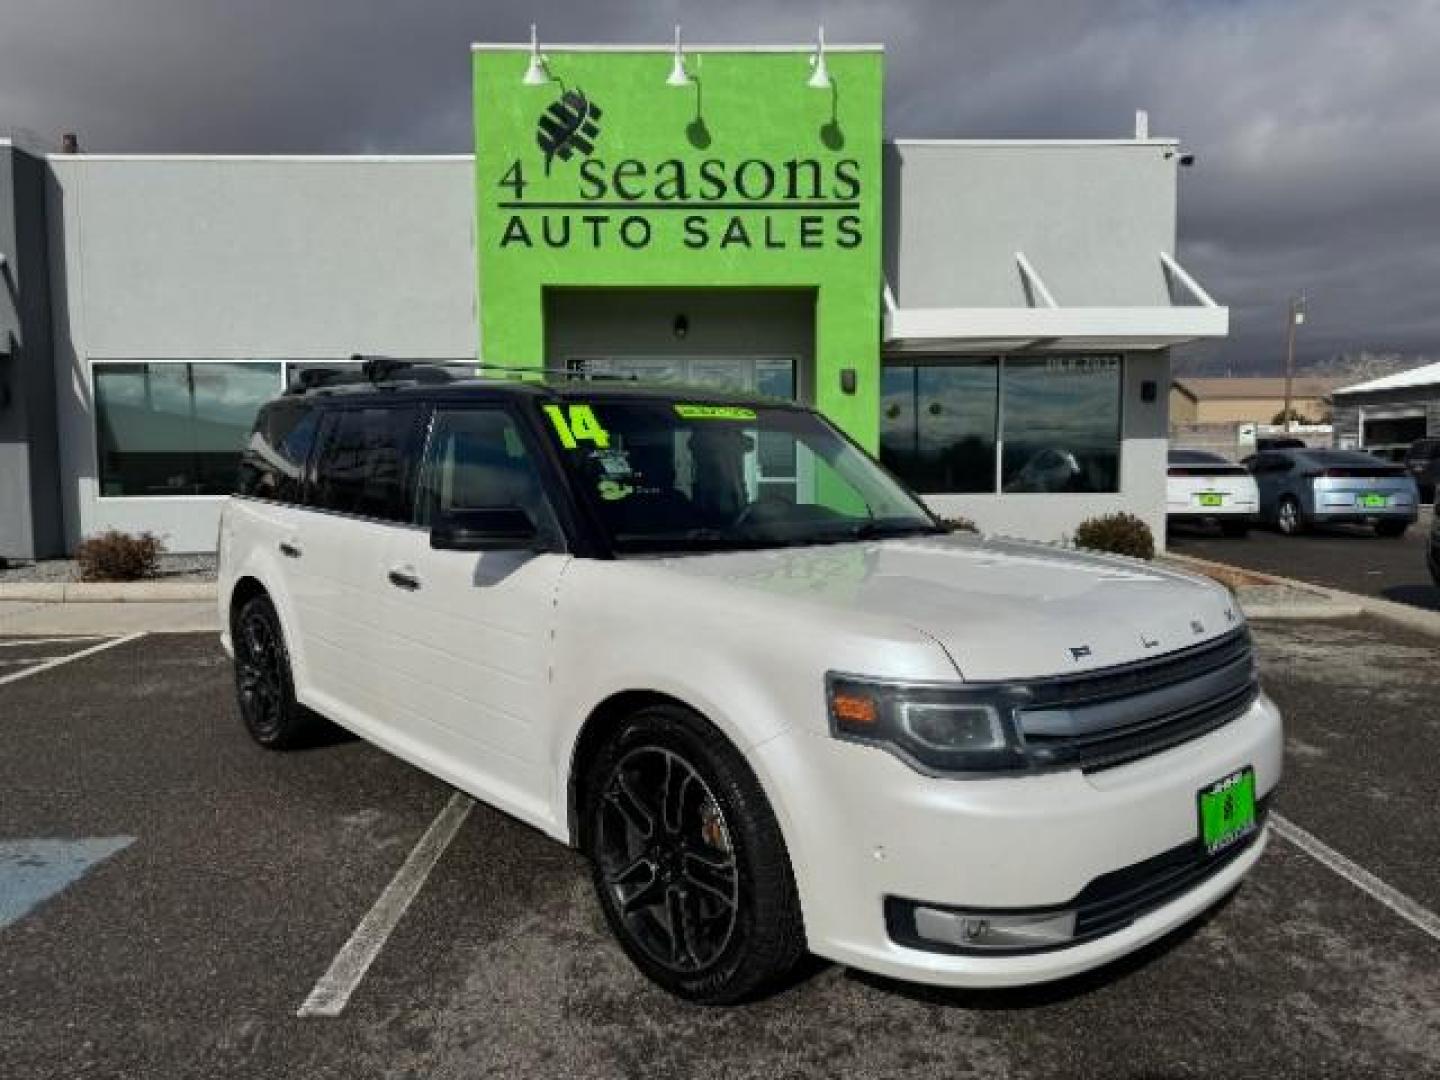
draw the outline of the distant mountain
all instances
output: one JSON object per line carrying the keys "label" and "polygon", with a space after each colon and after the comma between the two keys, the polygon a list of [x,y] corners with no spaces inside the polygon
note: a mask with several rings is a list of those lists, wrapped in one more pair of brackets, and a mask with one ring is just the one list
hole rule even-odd
{"label": "distant mountain", "polygon": [[[1296,365],[1295,377],[1315,377],[1339,380],[1340,384],[1356,383],[1395,374],[1435,362],[1439,357],[1362,351],[1357,353],[1340,354],[1325,360]],[[1177,350],[1174,357],[1172,374],[1178,377],[1204,378],[1266,376],[1281,377],[1284,369],[1268,357],[1252,366],[1216,355],[1188,354]]]}

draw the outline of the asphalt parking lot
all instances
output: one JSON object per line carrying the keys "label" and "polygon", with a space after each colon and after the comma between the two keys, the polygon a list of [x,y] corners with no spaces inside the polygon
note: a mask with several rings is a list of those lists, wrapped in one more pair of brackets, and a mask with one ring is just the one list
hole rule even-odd
{"label": "asphalt parking lot", "polygon": [[1400,539],[1379,538],[1369,526],[1332,526],[1316,528],[1301,536],[1287,537],[1269,529],[1257,528],[1243,539],[1222,537],[1217,530],[1181,526],[1169,531],[1168,546],[1174,553],[1185,554],[1433,610],[1440,611],[1440,592],[1427,571],[1425,553],[1434,510],[1423,509],[1419,521]]}
{"label": "asphalt parking lot", "polygon": [[[282,756],[252,746],[233,708],[228,663],[212,635],[150,635],[122,641],[1,641],[0,732],[0,1060],[6,1080],[63,1076],[248,1076],[352,1077],[587,1076],[1327,1077],[1440,1075],[1440,921],[1440,839],[1433,796],[1440,787],[1440,712],[1434,701],[1437,641],[1359,619],[1256,626],[1268,688],[1288,714],[1288,773],[1276,807],[1291,836],[1315,838],[1314,851],[1277,835],[1250,881],[1210,916],[1117,966],[1073,981],[1023,992],[948,993],[901,985],[817,963],[789,990],[743,1009],[709,1010],[679,1004],[642,980],[607,936],[579,857],[483,805],[475,805],[338,1017],[299,1017],[296,1012],[454,793],[437,781],[352,739]],[[1322,861],[1337,852],[1359,866]]]}

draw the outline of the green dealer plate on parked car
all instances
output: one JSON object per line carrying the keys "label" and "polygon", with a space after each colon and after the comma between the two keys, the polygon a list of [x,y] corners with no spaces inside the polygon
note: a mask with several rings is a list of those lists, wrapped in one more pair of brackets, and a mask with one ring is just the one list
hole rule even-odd
{"label": "green dealer plate on parked car", "polygon": [[1198,794],[1200,837],[1208,854],[1214,854],[1228,847],[1252,833],[1257,828],[1255,801],[1255,781],[1253,768],[1248,766],[1200,790]]}
{"label": "green dealer plate on parked car", "polygon": [[1224,500],[1224,494],[1219,492],[1206,492],[1197,494],[1200,507],[1219,507],[1223,506]]}
{"label": "green dealer plate on parked car", "polygon": [[1388,504],[1388,496],[1378,493],[1365,493],[1360,496],[1360,506],[1367,508],[1386,508]]}

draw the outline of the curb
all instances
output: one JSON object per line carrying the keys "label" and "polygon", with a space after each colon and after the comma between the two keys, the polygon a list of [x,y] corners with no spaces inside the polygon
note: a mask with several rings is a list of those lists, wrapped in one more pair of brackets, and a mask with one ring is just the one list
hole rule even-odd
{"label": "curb", "polygon": [[215,601],[218,587],[212,582],[148,582],[115,583],[55,582],[8,583],[0,584],[0,601],[11,601],[47,603],[146,603]]}
{"label": "curb", "polygon": [[1260,605],[1245,609],[1247,617],[1258,619],[1338,618],[1370,615],[1428,635],[1440,637],[1440,613],[1298,580],[1252,570],[1225,563],[1167,552],[1165,558],[1199,569],[1209,567],[1248,574],[1272,584],[1313,592],[1326,598],[1327,604],[1270,606]]}

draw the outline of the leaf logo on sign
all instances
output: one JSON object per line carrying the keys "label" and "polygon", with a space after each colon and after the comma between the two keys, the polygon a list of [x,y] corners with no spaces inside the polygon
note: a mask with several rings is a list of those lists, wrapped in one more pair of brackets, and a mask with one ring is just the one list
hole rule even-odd
{"label": "leaf logo on sign", "polygon": [[545,156],[545,168],[548,176],[553,159],[557,157],[567,162],[577,152],[586,157],[594,150],[594,141],[600,134],[598,123],[602,114],[601,109],[577,89],[566,91],[542,113],[538,121],[537,144]]}

